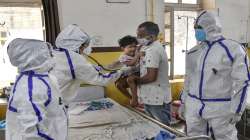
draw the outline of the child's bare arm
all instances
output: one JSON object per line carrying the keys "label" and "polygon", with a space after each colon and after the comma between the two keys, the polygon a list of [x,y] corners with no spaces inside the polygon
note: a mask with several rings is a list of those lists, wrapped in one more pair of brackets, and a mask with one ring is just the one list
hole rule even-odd
{"label": "child's bare arm", "polygon": [[106,66],[108,69],[114,69],[119,67],[123,64],[118,60],[116,61],[115,61],[112,63]]}

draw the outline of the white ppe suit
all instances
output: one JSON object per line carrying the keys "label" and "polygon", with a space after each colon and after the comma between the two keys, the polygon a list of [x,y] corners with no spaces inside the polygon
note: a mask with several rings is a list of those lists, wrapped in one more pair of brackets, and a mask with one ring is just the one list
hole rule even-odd
{"label": "white ppe suit", "polygon": [[15,39],[9,44],[8,49],[8,53],[10,60],[11,64],[19,68],[19,74],[13,87],[12,90],[9,101],[8,108],[6,115],[6,140],[67,140],[67,116],[64,109],[64,105],[59,102],[60,94],[54,78],[49,75],[48,71],[52,68],[54,64],[52,60],[49,48],[50,44],[42,41],[37,40],[25,39]]}
{"label": "white ppe suit", "polygon": [[187,124],[187,133],[189,136],[204,135],[210,135],[213,139],[220,140],[237,140],[237,131],[235,127],[236,122],[239,120],[246,106],[246,98],[249,86],[249,81],[250,77],[249,72],[249,62],[247,54],[242,45],[241,45],[235,41],[226,39],[222,37],[221,26],[217,16],[212,13],[207,11],[203,11],[196,20],[196,24],[202,27],[206,33],[206,41],[202,42],[187,53],[186,61],[186,74],[184,88],[182,95],[182,101],[185,105],[185,117]]}
{"label": "white ppe suit", "polygon": [[57,49],[54,50],[53,53],[56,64],[55,68],[51,72],[57,77],[60,87],[64,101],[67,103],[71,102],[74,97],[75,97],[77,90],[82,82],[88,83],[90,84],[104,86],[110,82],[114,81],[118,79],[122,73],[121,71],[108,73],[109,74],[103,74],[99,73],[91,63],[86,59],[84,55],[80,55],[79,53],[76,53],[82,45],[90,40],[89,36],[84,32],[76,25],[69,25],[59,34],[56,40],[56,45]]}

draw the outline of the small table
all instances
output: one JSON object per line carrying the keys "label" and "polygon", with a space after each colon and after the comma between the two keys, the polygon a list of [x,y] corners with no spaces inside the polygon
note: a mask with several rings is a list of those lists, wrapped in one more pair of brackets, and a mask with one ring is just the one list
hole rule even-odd
{"label": "small table", "polygon": [[0,120],[1,120],[5,119],[7,107],[8,102],[7,104],[7,98],[0,98]]}

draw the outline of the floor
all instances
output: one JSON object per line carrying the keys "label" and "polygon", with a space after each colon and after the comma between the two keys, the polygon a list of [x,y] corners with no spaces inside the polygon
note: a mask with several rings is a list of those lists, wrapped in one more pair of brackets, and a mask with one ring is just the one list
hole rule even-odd
{"label": "floor", "polygon": [[240,135],[238,136],[239,140],[250,140],[250,139]]}
{"label": "floor", "polygon": [[185,131],[185,123],[184,122],[180,122],[176,124],[172,124],[171,127],[172,127],[179,131],[184,133]]}
{"label": "floor", "polygon": [[[180,122],[180,123],[172,125],[172,127],[179,131],[184,132],[185,130],[185,123],[184,122]],[[250,140],[250,138],[247,138],[241,135],[238,135],[238,140]]]}

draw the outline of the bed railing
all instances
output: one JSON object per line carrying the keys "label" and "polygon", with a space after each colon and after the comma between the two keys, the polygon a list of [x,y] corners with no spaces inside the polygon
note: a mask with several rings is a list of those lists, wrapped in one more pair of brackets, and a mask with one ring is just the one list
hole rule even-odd
{"label": "bed railing", "polygon": [[177,136],[176,140],[213,140],[209,137],[204,135],[198,136],[188,137],[186,134],[175,129],[162,123],[161,122],[150,117],[144,113],[140,111],[139,111],[136,109],[129,106],[126,106],[128,109],[134,112],[135,112],[140,115],[146,119],[147,119],[157,124],[161,127],[176,135]]}

